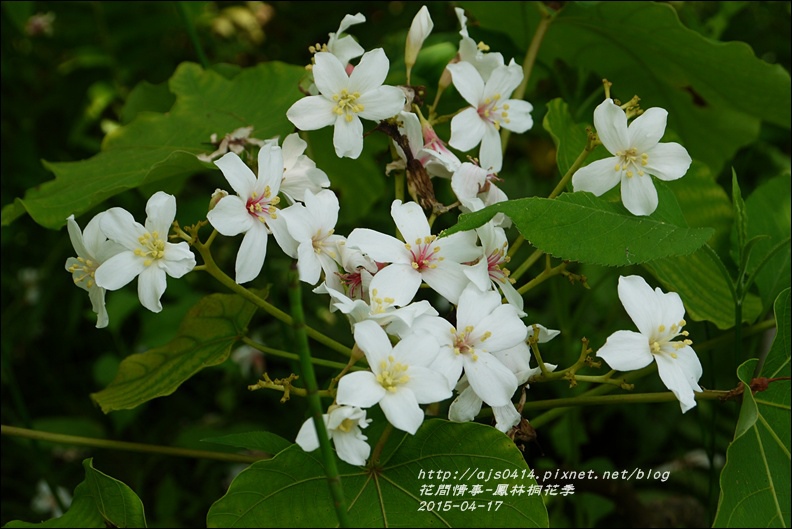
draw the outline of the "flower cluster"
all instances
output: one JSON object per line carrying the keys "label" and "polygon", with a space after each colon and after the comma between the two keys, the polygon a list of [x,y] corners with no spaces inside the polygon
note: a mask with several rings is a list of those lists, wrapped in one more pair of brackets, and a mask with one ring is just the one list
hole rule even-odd
{"label": "flower cluster", "polygon": [[[270,234],[282,253],[295,260],[300,280],[328,299],[329,310],[346,316],[359,352],[365,368],[344,373],[329,392],[335,399],[322,419],[342,461],[363,466],[372,452],[363,431],[371,423],[366,410],[378,404],[391,426],[414,435],[424,420],[424,406],[450,400],[448,418],[457,422],[474,420],[484,404],[493,409],[496,429],[508,433],[522,421],[521,409],[512,400],[535,377],[548,376],[557,366],[543,363],[536,348],[559,334],[538,324],[529,325],[521,291],[515,288],[508,268],[510,219],[501,214],[476,229],[441,237],[432,231],[434,217],[457,206],[460,212],[476,211],[509,198],[498,186],[503,165],[501,128],[520,134],[533,127],[532,105],[522,99],[525,77],[520,65],[470,38],[463,10],[456,9],[461,27],[458,52],[444,74],[464,101],[452,117],[438,118],[434,103],[426,117],[412,97],[411,88],[386,85],[391,63],[382,48],[366,51],[346,30],[366,20],[361,14],[346,16],[327,44],[313,44],[309,94],[289,107],[286,116],[302,132],[333,126],[333,144],[337,157],[359,158],[364,148],[364,120],[391,137],[395,161],[387,167],[426,181],[410,183],[411,201],[400,193],[389,203],[393,234],[361,226],[344,235],[335,232],[341,205],[328,176],[306,155],[307,143],[296,133],[280,138],[255,139],[252,125],[211,137],[218,150],[197,157],[218,167],[231,190],[216,190],[205,218],[217,234],[228,237],[242,236],[236,255],[233,280],[240,286],[258,280],[267,257]],[[139,301],[148,309],[159,313],[167,277],[180,278],[197,266],[187,238],[178,244],[167,241],[176,213],[175,197],[159,191],[147,201],[145,226],[120,207],[98,214],[81,232],[73,216],[67,219],[68,231],[77,255],[65,263],[76,284],[87,291],[100,328],[109,324],[104,295],[138,278]],[[579,169],[573,179],[574,188],[601,194],[621,182],[624,205],[635,215],[649,215],[658,205],[650,174],[665,181],[682,177],[691,162],[685,150],[676,143],[659,143],[665,129],[666,111],[651,108],[627,126],[627,114],[609,98],[595,110],[594,120],[601,143],[614,156]],[[683,328],[684,309],[678,295],[654,291],[638,276],[620,278],[618,295],[641,333],[619,331],[597,353],[615,369],[632,370],[657,361],[661,379],[678,398],[685,412],[694,405],[701,367]],[[405,44],[407,79],[434,24],[424,6],[414,19]],[[433,176],[446,184],[457,202],[449,207],[422,200]],[[320,446],[314,423],[309,419],[297,433],[297,443],[307,451]],[[450,138],[443,140],[433,126],[450,119]],[[478,147],[477,158],[460,161],[462,155]],[[234,358],[250,367],[249,350]]]}

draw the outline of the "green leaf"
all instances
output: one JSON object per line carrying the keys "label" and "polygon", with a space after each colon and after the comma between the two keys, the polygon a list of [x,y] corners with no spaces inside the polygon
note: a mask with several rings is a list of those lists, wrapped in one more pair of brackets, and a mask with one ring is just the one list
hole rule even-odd
{"label": "green leaf", "polygon": [[[352,526],[371,527],[548,527],[547,512],[539,495],[511,495],[511,486],[522,485],[526,489],[535,483],[521,453],[509,438],[491,427],[475,423],[453,423],[437,418],[425,422],[414,436],[408,436],[377,472],[340,463],[339,469],[349,510],[349,519]],[[212,506],[207,517],[207,527],[331,527],[337,524],[321,458],[317,453],[306,453],[295,444],[270,460],[255,463],[238,475],[225,495]],[[461,495],[435,496],[420,492],[423,485],[434,485],[435,492],[442,485],[467,485],[467,490]],[[501,497],[494,493],[498,484],[506,484],[510,493]],[[470,493],[473,484],[483,485],[484,493],[477,495]],[[448,476],[436,476],[429,471],[448,471]],[[507,472],[509,477],[494,477],[496,472]],[[476,505],[476,510],[462,510],[462,506],[469,509]]]}
{"label": "green leaf", "polygon": [[779,294],[775,304],[777,334],[766,360],[758,376],[769,378],[787,377],[769,383],[767,390],[754,393],[749,389],[759,360],[755,359],[747,361],[738,368],[737,374],[746,387],[734,439],[727,451],[727,460],[720,477],[721,491],[714,527],[790,527],[790,403],[790,349],[792,345],[792,334],[790,330],[790,289]]}
{"label": "green leaf", "polygon": [[167,83],[153,84],[146,81],[142,81],[135,86],[128,95],[126,102],[120,114],[120,122],[125,125],[132,121],[142,112],[148,112],[163,113],[168,111],[172,107],[175,100],[175,96],[170,90]]}
{"label": "green leaf", "polygon": [[[662,107],[669,111],[668,126],[677,132],[693,158],[707,163],[715,174],[741,148],[758,138],[761,120],[790,128],[790,76],[781,65],[771,65],[756,57],[752,49],[743,42],[716,42],[682,25],[672,5],[656,2],[570,2],[564,4],[550,26],[540,48],[537,61],[549,71],[554,69],[554,61],[560,61],[614,83],[611,93],[626,101],[637,93],[646,107]],[[539,10],[524,2],[460,2],[483,28],[508,34],[521,51],[526,51],[539,20]]]}
{"label": "green leaf", "polygon": [[[747,235],[749,239],[762,235],[769,236],[755,243],[748,262],[747,270],[751,274],[775,245],[790,237],[790,226],[792,222],[791,203],[792,190],[790,186],[790,174],[785,174],[770,180],[757,188],[745,201],[747,219]],[[779,293],[790,286],[791,262],[789,246],[786,250],[776,253],[756,276],[756,284],[764,305],[768,309]]]}
{"label": "green leaf", "polygon": [[[100,153],[87,160],[61,163],[45,162],[45,166],[55,173],[55,179],[27,191],[24,197],[2,209],[2,225],[6,225],[27,211],[36,222],[45,227],[59,228],[70,214],[78,216],[118,193],[147,184],[181,178],[206,170],[209,166],[197,160],[196,155],[214,150],[207,142],[213,132],[220,137],[238,128],[253,125],[253,137],[265,139],[291,132],[293,127],[286,117],[286,110],[303,95],[295,88],[304,73],[304,68],[271,62],[246,69],[233,78],[228,79],[213,71],[205,71],[195,64],[182,63],[169,81],[169,88],[177,99],[171,111],[164,114],[146,112],[139,114],[133,122],[117,129],[106,137]],[[218,169],[214,176],[218,186],[227,184]]]}
{"label": "green leaf", "polygon": [[[680,227],[657,218],[663,211],[652,217],[634,217],[619,204],[613,204],[586,192],[563,193],[555,199],[535,197],[508,201],[489,206],[478,212],[462,215],[456,225],[445,231],[443,235],[473,229],[484,224],[498,212],[502,212],[509,216],[522,234],[533,246],[555,257],[587,263],[609,266],[622,266],[642,263],[669,256],[690,254],[705,243],[713,233],[713,229]],[[666,193],[661,199],[661,204],[673,199],[673,195]]]}
{"label": "green leaf", "polygon": [[737,178],[736,172],[732,169],[732,199],[735,219],[734,226],[737,242],[737,254],[738,256],[737,263],[741,270],[746,263],[742,263],[748,237],[747,236],[747,218],[744,201],[741,192]]}
{"label": "green leaf", "polygon": [[273,433],[264,431],[257,431],[253,432],[249,432],[225,435],[226,436],[202,439],[202,441],[212,443],[259,451],[271,454],[277,454],[293,444],[285,439]]}
{"label": "green leaf", "polygon": [[154,398],[170,395],[185,381],[203,368],[221,363],[228,357],[232,346],[243,333],[256,310],[255,306],[237,295],[223,294],[212,294],[200,300],[186,315],[175,338],[164,346],[127,357],[121,363],[118,373],[112,383],[102,391],[91,394],[92,399],[99,404],[105,413],[115,410],[133,408]]}
{"label": "green leaf", "polygon": [[568,104],[560,98],[556,98],[547,103],[547,112],[543,121],[543,127],[551,136],[556,147],[556,159],[560,174],[564,175],[587,145],[587,135],[585,129],[574,122],[569,112]]}
{"label": "green leaf", "polygon": [[84,481],[75,488],[72,502],[67,512],[61,516],[41,523],[32,523],[13,521],[3,526],[8,528],[22,527],[77,528],[136,527],[146,527],[146,523],[143,504],[137,495],[125,484],[93,468],[93,458],[82,461],[86,476]]}
{"label": "green leaf", "polygon": [[[735,321],[734,300],[730,286],[731,279],[725,277],[722,272],[725,268],[715,252],[707,248],[702,248],[688,255],[669,257],[644,264],[645,268],[658,279],[666,290],[677,292],[683,301],[687,312],[691,319],[698,321],[706,320],[711,322],[721,329],[733,328]],[[744,300],[742,314],[744,322],[752,322],[761,314],[761,302],[756,295],[748,294]]]}

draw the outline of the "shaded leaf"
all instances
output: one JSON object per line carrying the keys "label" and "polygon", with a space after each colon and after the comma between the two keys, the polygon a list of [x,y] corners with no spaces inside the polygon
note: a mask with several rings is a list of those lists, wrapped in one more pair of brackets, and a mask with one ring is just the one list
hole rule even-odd
{"label": "shaded leaf", "polygon": [[254,432],[249,432],[225,435],[225,436],[202,439],[202,441],[207,442],[251,450],[255,450],[271,454],[276,454],[294,444],[273,433],[265,431],[256,431]]}
{"label": "shaded leaf", "polygon": [[[340,462],[339,467],[351,525],[366,527],[477,527],[484,518],[489,526],[506,527],[546,527],[548,523],[546,508],[538,495],[500,496],[494,493],[498,484],[530,486],[535,483],[521,453],[510,439],[491,427],[473,423],[452,423],[438,418],[425,422],[414,436],[407,436],[379,471],[373,472]],[[337,524],[321,458],[317,452],[307,453],[295,445],[281,452],[273,459],[254,463],[234,480],[227,494],[212,506],[207,517],[207,527],[329,527]],[[436,491],[439,484],[468,486],[464,495],[437,497],[421,493],[421,485],[433,485]],[[446,477],[430,476],[430,469],[450,472]],[[482,494],[471,494],[472,484],[484,485]],[[449,500],[447,511],[438,501],[432,501],[432,512],[427,509],[430,500]],[[496,472],[507,472],[509,477],[484,480]],[[472,503],[477,506],[475,513],[461,508],[471,509]]]}
{"label": "shaded leaf", "polygon": [[[169,89],[177,99],[170,112],[162,114],[142,113],[132,122],[109,133],[102,144],[102,152],[87,160],[61,163],[45,162],[45,166],[55,173],[55,179],[27,191],[24,197],[2,208],[2,225],[7,225],[27,211],[37,223],[49,228],[59,228],[70,214],[77,216],[117,194],[145,184],[179,178],[207,170],[210,166],[197,160],[195,155],[215,150],[207,143],[213,132],[220,137],[238,128],[253,125],[253,137],[264,139],[288,133],[293,129],[285,114],[290,105],[302,96],[296,87],[305,69],[271,61],[246,69],[230,80],[213,71],[206,71],[191,63],[182,63],[169,81]],[[218,185],[226,183],[217,169],[216,178]]]}
{"label": "shaded leaf", "polygon": [[99,404],[105,413],[115,410],[133,408],[153,398],[170,395],[185,381],[203,368],[221,363],[228,357],[232,346],[244,332],[256,309],[254,305],[236,295],[222,294],[212,294],[199,301],[186,315],[175,338],[164,346],[141,353],[131,355],[122,361],[118,373],[112,383],[102,391],[91,394],[92,399]]}
{"label": "shaded leaf", "polygon": [[143,504],[137,495],[125,484],[95,469],[92,464],[92,457],[83,461],[85,472],[85,480],[76,487],[71,505],[66,513],[59,517],[40,523],[31,523],[16,521],[9,522],[4,527],[96,528],[117,527],[123,528],[132,527],[146,527],[146,523]]}
{"label": "shaded leaf", "polygon": [[[790,380],[790,349],[792,345],[792,334],[790,330],[790,289],[779,294],[775,304],[775,315],[777,327],[776,337],[759,376],[769,378],[788,377],[770,383],[765,391],[753,393],[746,387],[734,439],[727,451],[727,460],[720,477],[721,491],[714,527],[789,527],[792,519],[790,515]],[[749,387],[759,360],[752,359],[739,366],[737,373],[741,381]]]}

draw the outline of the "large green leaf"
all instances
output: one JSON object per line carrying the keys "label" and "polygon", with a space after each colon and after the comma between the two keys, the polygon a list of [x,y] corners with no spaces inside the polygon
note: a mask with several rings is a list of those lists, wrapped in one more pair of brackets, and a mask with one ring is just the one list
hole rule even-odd
{"label": "large green leaf", "polygon": [[[499,211],[509,216],[522,234],[533,246],[555,257],[587,263],[609,266],[623,266],[643,263],[668,256],[689,254],[704,244],[714,232],[710,228],[690,228],[669,223],[671,214],[674,221],[681,220],[681,214],[671,212],[672,205],[650,217],[636,217],[630,214],[619,204],[614,204],[587,192],[564,193],[555,199],[535,197],[508,201],[490,206],[478,212],[462,215],[456,225],[445,231],[444,235],[476,228],[485,223]],[[674,201],[672,194],[664,192],[660,204]]]}
{"label": "large green leaf", "polygon": [[115,379],[106,389],[90,395],[105,413],[115,410],[133,408],[153,398],[170,395],[185,381],[203,368],[221,363],[228,357],[232,346],[244,332],[256,309],[254,305],[236,295],[224,294],[212,294],[202,299],[188,312],[179,329],[177,336],[165,346],[129,356],[122,361]]}
{"label": "large green leaf", "polygon": [[[510,439],[493,428],[475,423],[452,423],[438,418],[425,422],[414,436],[407,436],[379,470],[373,471],[340,463],[339,468],[347,502],[350,524],[362,527],[546,527],[548,523],[546,510],[540,495],[512,494],[512,487],[536,485],[521,453]],[[254,463],[236,478],[226,494],[211,507],[207,517],[208,527],[334,527],[337,521],[319,453],[306,453],[294,444],[270,460]],[[449,485],[448,496],[423,494],[422,485],[433,485],[433,493],[442,485]],[[454,485],[466,485],[464,494],[453,495]],[[499,485],[506,485],[508,494],[501,496],[495,492]],[[477,495],[471,492],[474,484],[483,485],[483,492]],[[437,470],[449,473],[438,477]]]}
{"label": "large green leaf", "polygon": [[714,527],[790,527],[790,419],[790,350],[792,346],[790,292],[788,288],[779,295],[775,303],[777,334],[767,358],[759,376],[770,379],[782,377],[787,379],[770,382],[766,390],[754,393],[749,389],[758,360],[754,359],[747,361],[738,368],[737,374],[746,387],[734,440],[728,448],[726,464],[721,474],[721,492]]}
{"label": "large green leaf", "polygon": [[[790,76],[781,65],[771,65],[757,58],[749,46],[741,42],[717,42],[685,27],[680,21],[673,7],[665,3],[647,2],[570,2],[565,4],[552,23],[542,43],[537,60],[551,70],[556,60],[614,82],[613,93],[625,101],[637,93],[647,107],[663,107],[669,111],[669,126],[678,133],[693,157],[707,163],[715,173],[742,147],[756,139],[762,120],[786,127],[790,127]],[[526,51],[539,20],[538,9],[526,2],[460,2],[483,28],[508,34],[521,51]]]}
{"label": "large green leaf", "polygon": [[[702,248],[688,255],[670,257],[643,264],[645,268],[657,278],[666,290],[673,290],[679,294],[685,305],[688,314],[693,320],[700,321],[704,320],[712,322],[720,329],[728,329],[735,325],[735,307],[728,279],[721,272],[724,266],[715,252],[707,248]],[[752,294],[748,294],[744,301],[742,312],[743,322],[752,322],[760,315],[762,307],[759,298]]]}
{"label": "large green leaf", "polygon": [[[757,188],[745,201],[747,220],[747,240],[764,235],[768,237],[757,241],[752,251],[748,264],[748,271],[752,273],[773,247],[790,237],[790,224],[792,224],[790,174],[785,174],[770,180]],[[756,284],[765,307],[769,307],[781,291],[790,287],[790,249],[787,241],[786,249],[780,251],[770,258],[756,277]]]}
{"label": "large green leaf", "polygon": [[85,472],[85,480],[76,487],[71,505],[66,513],[59,517],[40,523],[31,523],[16,521],[9,522],[4,527],[92,528],[121,527],[119,528],[133,527],[138,528],[146,526],[143,504],[136,494],[125,484],[93,468],[92,458],[82,461]]}
{"label": "large green leaf", "polygon": [[292,445],[292,443],[281,437],[273,433],[265,431],[255,431],[225,435],[221,437],[215,437],[202,439],[203,442],[218,444],[249,450],[254,450],[272,454],[276,454]]}
{"label": "large green leaf", "polygon": [[[293,128],[286,118],[286,110],[302,95],[296,87],[304,72],[304,68],[272,62],[246,69],[230,80],[213,71],[206,71],[196,64],[182,63],[169,81],[170,92],[175,95],[176,101],[169,113],[142,112],[129,124],[116,129],[106,137],[100,153],[87,160],[61,163],[45,162],[45,166],[55,173],[55,179],[27,191],[24,197],[2,209],[2,225],[6,225],[27,211],[36,222],[46,227],[59,228],[70,214],[79,215],[118,193],[146,184],[184,177],[206,169],[208,165],[198,161],[195,155],[213,150],[207,143],[214,132],[220,137],[238,128],[253,125],[255,138],[265,139],[290,132]],[[218,170],[217,185],[224,186],[224,180]]]}

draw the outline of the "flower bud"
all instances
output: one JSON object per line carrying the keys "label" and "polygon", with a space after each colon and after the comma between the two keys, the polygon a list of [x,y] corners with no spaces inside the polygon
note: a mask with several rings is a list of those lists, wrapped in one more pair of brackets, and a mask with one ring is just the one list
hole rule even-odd
{"label": "flower bud", "polygon": [[405,51],[405,61],[408,71],[415,64],[417,57],[425,39],[431,32],[433,28],[433,23],[429,14],[427,7],[423,6],[418,12],[414,18],[407,36]]}

